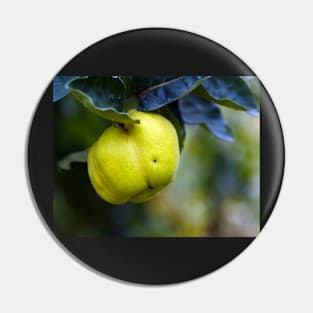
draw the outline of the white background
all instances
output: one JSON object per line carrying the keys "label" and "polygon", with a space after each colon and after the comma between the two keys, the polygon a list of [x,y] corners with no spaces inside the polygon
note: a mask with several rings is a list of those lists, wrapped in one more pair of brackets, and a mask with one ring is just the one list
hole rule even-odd
{"label": "white background", "polygon": [[[11,1],[1,1],[0,16],[0,81],[1,195],[0,236],[0,312],[9,312],[215,312],[313,312],[312,297],[313,263],[312,248],[313,235],[312,192],[312,114],[313,110],[312,31],[313,27],[311,1],[162,1],[77,1]],[[25,144],[30,121],[38,100],[50,80],[65,63],[84,48],[109,35],[128,29],[152,26],[161,26],[185,29],[209,37],[230,49],[250,65],[263,82],[273,98],[281,118],[285,134],[287,153],[286,173],[281,195],[272,217],[259,237],[241,256],[222,269],[205,277],[190,282],[168,287],[146,287],[122,283],[96,274],[77,263],[56,244],[42,224],[34,208],[28,190],[25,175]]]}

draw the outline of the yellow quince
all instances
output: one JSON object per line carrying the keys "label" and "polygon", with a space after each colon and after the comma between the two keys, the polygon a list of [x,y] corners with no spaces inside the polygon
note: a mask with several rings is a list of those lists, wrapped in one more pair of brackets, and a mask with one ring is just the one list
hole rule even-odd
{"label": "yellow quince", "polygon": [[129,113],[130,117],[139,121],[139,123],[129,125],[116,123],[105,130],[97,141],[91,148],[88,155],[88,171],[91,182],[98,195],[107,202],[114,204],[121,204],[129,201],[135,203],[144,202],[152,198],[173,180],[178,166],[180,157],[178,137],[175,129],[171,122],[160,114],[139,112],[132,109]]}

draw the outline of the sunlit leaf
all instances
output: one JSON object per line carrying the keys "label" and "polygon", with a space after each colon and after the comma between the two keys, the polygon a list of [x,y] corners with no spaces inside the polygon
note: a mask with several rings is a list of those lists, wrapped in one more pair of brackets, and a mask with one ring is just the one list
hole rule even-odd
{"label": "sunlit leaf", "polygon": [[86,149],[86,150],[75,152],[68,155],[61,160],[57,163],[59,168],[65,170],[70,170],[71,168],[71,164],[74,162],[84,163],[88,161],[87,160],[89,149]]}
{"label": "sunlit leaf", "polygon": [[142,111],[152,111],[160,108],[168,104],[185,96],[191,92],[202,83],[210,77],[208,76],[184,76],[161,84],[153,87],[145,91],[139,95],[139,101],[140,103],[138,109]]}
{"label": "sunlit leaf", "polygon": [[208,100],[224,106],[229,107],[236,110],[241,110],[258,113],[258,109],[255,96],[254,96],[246,82],[238,76],[212,76],[212,77],[202,83],[202,84],[195,92]]}
{"label": "sunlit leaf", "polygon": [[128,124],[138,123],[138,121],[133,119],[125,112],[123,112],[123,103],[125,99],[125,86],[123,81],[118,77],[90,77],[86,78],[79,78],[69,82],[66,87],[74,97],[88,109],[92,112],[103,118],[113,121]]}
{"label": "sunlit leaf", "polygon": [[72,80],[78,76],[56,76],[53,81],[53,100],[54,102],[59,100],[66,96],[69,92],[66,88],[66,84],[71,80]]}
{"label": "sunlit leaf", "polygon": [[179,101],[179,106],[182,116],[184,123],[193,125],[196,124],[204,125],[213,135],[222,140],[230,142],[233,141],[233,137],[231,133],[230,129],[227,123],[223,117],[221,111],[218,106],[214,103],[199,96],[194,94],[190,94]]}

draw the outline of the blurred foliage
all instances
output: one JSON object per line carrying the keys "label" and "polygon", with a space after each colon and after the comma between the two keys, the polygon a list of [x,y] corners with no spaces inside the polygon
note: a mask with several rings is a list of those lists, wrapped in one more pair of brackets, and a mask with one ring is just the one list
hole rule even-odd
{"label": "blurred foliage", "polygon": [[239,114],[242,116],[233,115],[234,118],[229,117],[236,130],[236,141],[231,144],[216,140],[213,136],[208,136],[206,131],[200,127],[187,127],[187,137],[178,173],[174,182],[159,197],[147,204],[153,217],[149,220],[155,227],[163,225],[164,229],[155,229],[154,233],[145,233],[146,229],[139,228],[144,234],[153,235],[164,232],[168,235],[181,236],[255,236],[259,230],[259,151],[258,147],[259,135],[258,119],[252,120],[244,114]]}
{"label": "blurred foliage", "polygon": [[[55,224],[59,231],[68,236],[201,236],[255,236],[259,230],[260,213],[259,208],[260,179],[259,140],[260,133],[259,118],[250,116],[245,112],[232,110],[226,107],[221,108],[222,113],[232,130],[235,140],[230,143],[216,139],[202,125],[186,126],[186,137],[176,178],[168,187],[152,200],[141,204],[112,205],[102,200],[95,192],[89,180],[86,163],[73,163],[70,171],[64,171],[57,166],[58,161],[68,154],[89,148],[111,123],[89,111],[72,96],[68,95],[54,103],[54,147],[54,212]],[[255,79],[244,78],[254,94],[259,106],[258,85]]]}

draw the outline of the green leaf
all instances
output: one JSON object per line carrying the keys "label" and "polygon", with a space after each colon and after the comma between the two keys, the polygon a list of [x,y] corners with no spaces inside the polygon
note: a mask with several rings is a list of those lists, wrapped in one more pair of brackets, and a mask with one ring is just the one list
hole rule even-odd
{"label": "green leaf", "polygon": [[195,93],[210,101],[214,102],[220,105],[225,106],[237,110],[241,110],[253,112],[257,113],[258,109],[255,96],[254,96],[249,87],[244,80],[237,76],[213,76],[207,80],[203,82],[201,86],[195,90]]}
{"label": "green leaf", "polygon": [[179,100],[179,107],[184,123],[193,125],[196,124],[204,125],[213,135],[222,140],[230,142],[233,141],[233,137],[231,133],[230,129],[227,123],[223,117],[221,111],[218,106],[214,103],[199,96],[194,94],[191,94]]}
{"label": "green leaf", "polygon": [[88,152],[89,152],[89,148],[82,151],[75,152],[68,155],[61,160],[57,163],[58,167],[64,170],[70,170],[71,168],[71,164],[74,162],[78,162],[83,163],[87,162]]}
{"label": "green leaf", "polygon": [[179,142],[180,151],[182,151],[186,134],[184,124],[178,105],[178,101],[174,101],[176,102],[170,104],[170,105],[162,107],[158,112],[168,119],[172,123],[176,130],[178,136]]}
{"label": "green leaf", "polygon": [[125,112],[123,112],[123,103],[125,99],[125,85],[123,81],[118,77],[91,77],[79,78],[71,81],[67,84],[67,88],[74,97],[88,109],[92,112],[105,119],[125,124],[130,124],[139,123],[139,121],[133,119]]}
{"label": "green leaf", "polygon": [[61,99],[66,96],[69,92],[66,88],[66,85],[69,81],[74,79],[78,77],[76,76],[56,76],[53,81],[53,102],[55,102]]}
{"label": "green leaf", "polygon": [[184,76],[179,78],[169,81],[153,87],[145,91],[139,95],[139,101],[140,103],[138,109],[142,111],[152,111],[160,108],[168,104],[185,96],[191,92],[202,83],[210,77],[208,76]]}

